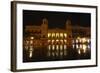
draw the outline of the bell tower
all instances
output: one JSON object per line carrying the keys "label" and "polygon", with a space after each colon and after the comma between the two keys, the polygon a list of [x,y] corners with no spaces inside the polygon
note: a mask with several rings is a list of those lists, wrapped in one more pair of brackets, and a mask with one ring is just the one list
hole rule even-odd
{"label": "bell tower", "polygon": [[67,36],[67,42],[68,40],[67,45],[70,46],[72,45],[72,28],[71,24],[72,26],[71,19],[69,17],[66,22],[66,26]]}
{"label": "bell tower", "polygon": [[41,25],[42,29],[41,27],[42,35],[43,37],[47,37],[48,29],[48,21],[45,17],[42,21],[42,27]]}

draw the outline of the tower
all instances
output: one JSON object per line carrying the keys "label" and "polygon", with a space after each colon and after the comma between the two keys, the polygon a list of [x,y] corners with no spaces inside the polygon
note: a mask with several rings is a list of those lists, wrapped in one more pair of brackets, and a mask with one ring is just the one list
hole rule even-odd
{"label": "tower", "polygon": [[69,17],[66,22],[66,26],[67,36],[67,42],[68,40],[67,45],[70,46],[72,45],[72,32],[71,19]]}
{"label": "tower", "polygon": [[48,29],[48,21],[45,17],[42,21],[42,22],[41,28],[42,34],[43,37],[47,37]]}

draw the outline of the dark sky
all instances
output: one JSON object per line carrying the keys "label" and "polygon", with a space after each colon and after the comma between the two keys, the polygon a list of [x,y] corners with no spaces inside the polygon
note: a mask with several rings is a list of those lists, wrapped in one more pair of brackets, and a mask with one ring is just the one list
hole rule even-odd
{"label": "dark sky", "polygon": [[77,25],[86,27],[90,27],[91,23],[91,14],[89,13],[79,13],[65,12],[59,12],[45,11],[35,11],[31,10],[33,11],[29,10],[23,10],[23,25],[38,25],[42,24],[42,20],[43,18],[47,18],[48,20],[48,24],[49,28],[56,28],[56,27],[60,28],[64,28],[65,26],[66,20],[70,17],[72,24],[72,26]]}

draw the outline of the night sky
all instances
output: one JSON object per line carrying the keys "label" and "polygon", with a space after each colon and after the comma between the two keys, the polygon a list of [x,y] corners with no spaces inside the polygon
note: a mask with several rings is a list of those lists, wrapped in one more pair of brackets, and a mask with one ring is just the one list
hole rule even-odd
{"label": "night sky", "polygon": [[79,13],[65,12],[59,12],[45,11],[39,11],[27,10],[23,10],[23,25],[26,25],[24,26],[29,25],[41,25],[42,24],[42,20],[43,18],[47,18],[48,22],[48,27],[51,28],[64,28],[65,26],[66,20],[70,18],[71,22],[72,22],[72,26],[78,25],[81,26],[86,27],[90,27],[91,23],[91,14],[89,13]]}

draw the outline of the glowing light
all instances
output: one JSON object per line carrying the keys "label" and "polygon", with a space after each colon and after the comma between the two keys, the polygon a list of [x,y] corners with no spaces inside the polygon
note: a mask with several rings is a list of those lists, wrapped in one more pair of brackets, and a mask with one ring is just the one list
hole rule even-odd
{"label": "glowing light", "polygon": [[85,54],[87,46],[85,45],[83,45],[83,51]]}
{"label": "glowing light", "polygon": [[78,43],[78,39],[76,39],[76,43]]}
{"label": "glowing light", "polygon": [[51,33],[48,33],[48,39],[51,35]]}
{"label": "glowing light", "polygon": [[52,33],[52,37],[55,37],[55,33]]}
{"label": "glowing light", "polygon": [[63,33],[60,33],[60,37],[64,38],[63,37]]}
{"label": "glowing light", "polygon": [[50,40],[48,40],[48,43],[50,43]]}
{"label": "glowing light", "polygon": [[59,33],[56,33],[56,37],[59,37]]}
{"label": "glowing light", "polygon": [[60,41],[58,40],[57,38],[56,42]]}
{"label": "glowing light", "polygon": [[33,44],[33,42],[34,41],[30,40],[30,44]]}
{"label": "glowing light", "polygon": [[32,51],[29,51],[29,57],[32,58]]}
{"label": "glowing light", "polygon": [[81,52],[82,51],[78,50],[78,54],[81,54]]}
{"label": "glowing light", "polygon": [[52,45],[52,50],[56,49],[55,48],[55,45]]}
{"label": "glowing light", "polygon": [[51,45],[49,45],[48,47],[49,51],[51,49]]}
{"label": "glowing light", "polygon": [[85,43],[87,41],[86,38],[82,38],[82,43]]}
{"label": "glowing light", "polygon": [[74,49],[75,47],[74,43],[73,45],[72,45]]}
{"label": "glowing light", "polygon": [[82,48],[82,45],[80,43],[80,48]]}
{"label": "glowing light", "polygon": [[56,45],[56,49],[58,50],[59,49],[59,45]]}
{"label": "glowing light", "polygon": [[67,34],[65,32],[64,35],[65,39],[67,36]]}
{"label": "glowing light", "polygon": [[67,43],[67,40],[64,40],[65,43]]}
{"label": "glowing light", "polygon": [[83,45],[83,50],[86,50],[87,46],[85,45]]}
{"label": "glowing light", "polygon": [[77,43],[76,46],[77,50],[79,47]]}
{"label": "glowing light", "polygon": [[90,39],[87,39],[87,42],[90,43]]}
{"label": "glowing light", "polygon": [[54,42],[54,40],[52,40],[52,45]]}
{"label": "glowing light", "polygon": [[62,44],[63,44],[63,40],[60,40]]}
{"label": "glowing light", "polygon": [[34,38],[35,37],[31,37],[29,38],[33,40]]}
{"label": "glowing light", "polygon": [[63,46],[63,45],[60,45],[60,49],[62,52]]}
{"label": "glowing light", "polygon": [[67,49],[67,45],[64,45],[64,49]]}

